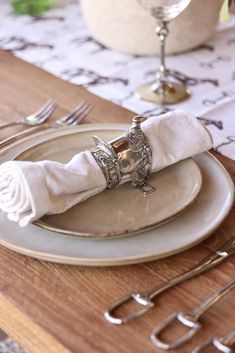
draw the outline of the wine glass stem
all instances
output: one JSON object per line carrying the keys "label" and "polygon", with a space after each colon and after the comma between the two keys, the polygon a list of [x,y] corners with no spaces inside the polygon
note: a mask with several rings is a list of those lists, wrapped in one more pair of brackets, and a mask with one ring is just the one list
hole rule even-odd
{"label": "wine glass stem", "polygon": [[158,20],[158,24],[156,28],[156,32],[159,38],[160,42],[160,67],[158,72],[157,73],[157,81],[161,84],[163,84],[167,82],[167,71],[165,63],[165,41],[168,34],[168,31],[167,22],[166,22],[162,20]]}

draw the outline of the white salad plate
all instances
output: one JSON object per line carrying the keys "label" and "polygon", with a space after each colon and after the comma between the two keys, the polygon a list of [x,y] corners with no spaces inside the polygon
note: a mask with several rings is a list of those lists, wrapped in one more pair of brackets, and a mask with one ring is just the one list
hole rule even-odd
{"label": "white salad plate", "polygon": [[[26,255],[45,260],[61,263],[97,266],[121,265],[148,261],[169,256],[196,245],[211,234],[223,221],[232,207],[234,196],[234,188],[233,183],[229,175],[222,165],[209,153],[204,153],[193,158],[202,173],[203,183],[196,200],[173,219],[151,230],[144,230],[142,233],[124,237],[110,238],[105,238],[101,240],[65,234],[61,234],[41,228],[36,225],[30,225],[22,229],[16,224],[9,221],[4,214],[0,214],[0,243],[8,248]],[[89,132],[90,136],[97,134],[103,138],[118,136],[126,129],[128,125],[112,124],[102,125],[84,125],[77,127],[72,127],[45,132],[20,141],[0,153],[0,163],[27,154],[27,150],[36,153],[37,148],[29,149],[36,145],[66,135],[68,139],[78,132]],[[68,154],[60,150],[60,161],[67,161]],[[44,155],[41,151],[39,159],[48,159],[47,152],[50,156],[50,151],[46,150]],[[91,144],[91,140],[87,137],[87,149]],[[37,161],[37,153],[33,159]]]}
{"label": "white salad plate", "polygon": [[[135,189],[131,188],[130,181],[111,191],[107,190],[75,206],[62,214],[46,216],[34,223],[42,228],[64,234],[97,238],[112,237],[135,234],[152,228],[169,220],[177,215],[193,202],[197,196],[202,186],[202,176],[200,170],[195,162],[190,158],[182,161],[151,175],[149,179],[149,185],[155,187],[156,191],[144,197],[142,193]],[[35,161],[48,159],[64,163],[69,162],[75,154],[87,148],[89,143],[92,148],[91,133],[100,136],[107,140],[111,139],[118,133],[115,131],[101,131],[93,129],[93,131],[78,131],[72,134],[68,135],[59,136],[32,146],[16,156],[16,160]]]}

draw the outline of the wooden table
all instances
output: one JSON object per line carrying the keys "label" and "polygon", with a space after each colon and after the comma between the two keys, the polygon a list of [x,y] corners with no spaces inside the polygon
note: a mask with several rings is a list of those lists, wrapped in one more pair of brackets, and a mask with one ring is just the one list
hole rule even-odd
{"label": "wooden table", "polygon": [[[206,241],[190,250],[163,260],[143,264],[112,268],[100,268],[60,265],[39,261],[13,252],[2,247],[0,249],[0,327],[20,344],[29,353],[138,353],[159,351],[150,343],[149,334],[155,324],[173,311],[182,311],[189,310],[235,277],[235,259],[231,259],[210,272],[170,290],[157,301],[155,309],[136,321],[122,327],[112,326],[103,319],[103,311],[107,304],[129,292],[147,289],[182,272],[232,236],[235,229],[234,208],[219,230]],[[13,119],[24,116],[38,108],[49,97],[55,99],[59,105],[55,118],[75,107],[79,101],[86,99],[95,102],[95,108],[85,123],[106,122],[130,122],[133,113],[93,95],[82,88],[64,81],[16,58],[9,53],[3,51],[0,55],[0,119]],[[203,319],[204,330],[190,343],[177,352],[189,353],[193,347],[216,334],[222,335],[235,328],[235,308],[234,293],[230,293],[225,300],[212,309]],[[232,175],[235,179],[235,163],[220,155],[216,155]]]}

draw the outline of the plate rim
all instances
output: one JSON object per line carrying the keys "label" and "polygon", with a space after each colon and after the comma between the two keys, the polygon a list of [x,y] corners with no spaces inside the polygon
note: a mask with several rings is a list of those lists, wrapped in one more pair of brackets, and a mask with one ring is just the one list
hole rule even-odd
{"label": "plate rim", "polygon": [[[86,258],[79,259],[78,257],[72,256],[57,255],[49,253],[45,254],[44,252],[30,250],[19,246],[13,245],[9,243],[4,241],[0,237],[0,244],[11,250],[21,254],[25,255],[41,260],[47,261],[53,263],[57,263],[69,265],[90,266],[101,267],[130,265],[134,264],[150,262],[155,260],[159,260],[165,258],[175,255],[191,248],[199,244],[206,239],[221,225],[231,209],[231,206],[229,210],[221,221],[214,225],[214,227],[208,232],[207,232],[201,237],[187,245],[183,246],[178,250],[172,251],[170,250],[161,255],[157,254],[149,255],[138,255],[138,257],[134,255],[126,257],[114,258],[116,259],[108,258],[104,259]],[[94,239],[89,240],[99,241],[100,240]],[[233,201],[234,199],[234,192],[233,194]]]}

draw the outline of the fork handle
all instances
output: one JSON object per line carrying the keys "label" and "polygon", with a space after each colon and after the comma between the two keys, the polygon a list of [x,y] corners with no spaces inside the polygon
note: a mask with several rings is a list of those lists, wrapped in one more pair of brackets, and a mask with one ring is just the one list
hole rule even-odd
{"label": "fork handle", "polygon": [[0,130],[2,130],[2,129],[17,125],[21,125],[22,123],[22,121],[20,120],[17,121],[9,122],[1,124],[0,126]]}
{"label": "fork handle", "polygon": [[187,271],[171,279],[163,284],[143,293],[142,292],[142,296],[146,297],[151,300],[166,290],[188,279],[192,278],[213,268],[219,264],[227,259],[227,258],[235,253],[235,238],[234,236],[228,240],[223,244],[214,252],[210,254],[199,262],[199,263]]}
{"label": "fork handle", "polygon": [[220,291],[216,293],[199,305],[194,309],[190,312],[188,316],[194,321],[196,321],[206,312],[214,305],[218,302],[222,300],[226,294],[230,292],[235,286],[235,280],[234,280],[231,282],[220,290]]}
{"label": "fork handle", "polygon": [[4,140],[0,142],[0,149],[6,147],[11,144],[23,138],[31,135],[36,132],[41,131],[49,127],[48,124],[44,124],[37,127],[31,128],[14,135],[9,138],[5,139]]}
{"label": "fork handle", "polygon": [[146,292],[142,293],[143,297],[147,297],[151,300],[158,296],[160,294],[164,292],[168,289],[177,285],[188,279],[190,279],[199,275],[213,268],[222,262],[226,260],[225,259],[231,255],[227,252],[223,252],[217,251],[213,253],[210,254],[199,263],[187,271],[165,282],[159,286],[157,286]]}
{"label": "fork handle", "polygon": [[[104,316],[110,323],[120,325],[128,322],[133,320],[142,315],[149,310],[154,306],[154,300],[157,296],[161,294],[167,290],[186,280],[194,277],[213,268],[222,262],[232,254],[229,252],[229,245],[232,240],[229,240],[220,248],[214,253],[212,253],[205,258],[198,264],[189,270],[147,291],[138,293],[132,293],[125,297],[118,300],[105,310]],[[127,316],[117,317],[115,311],[119,309],[125,304],[132,301],[139,305],[139,308]],[[228,251],[220,251],[221,249],[225,250],[228,246]]]}

